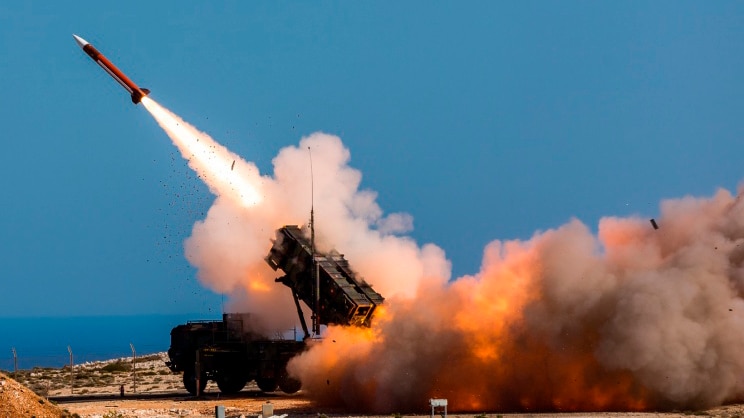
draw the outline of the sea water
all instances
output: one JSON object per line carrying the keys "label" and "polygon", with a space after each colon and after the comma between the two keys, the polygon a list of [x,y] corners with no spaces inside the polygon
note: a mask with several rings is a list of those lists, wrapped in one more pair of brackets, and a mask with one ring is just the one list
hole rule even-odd
{"label": "sea water", "polygon": [[63,317],[36,317],[0,318],[0,370],[13,371],[14,365],[12,349],[16,351],[18,369],[30,369],[36,367],[60,367],[70,364],[69,346],[71,350],[74,364],[124,357],[132,357],[131,343],[139,356],[168,350],[170,343],[170,332],[173,327],[191,320],[203,319],[220,320],[220,316],[197,314],[176,314],[170,315],[99,316]]}

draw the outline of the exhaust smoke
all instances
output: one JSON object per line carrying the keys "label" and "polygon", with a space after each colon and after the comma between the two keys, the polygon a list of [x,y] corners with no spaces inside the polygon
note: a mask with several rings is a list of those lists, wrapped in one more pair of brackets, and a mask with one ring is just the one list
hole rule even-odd
{"label": "exhaust smoke", "polygon": [[278,228],[287,224],[303,224],[307,222],[311,202],[310,177],[307,148],[313,151],[317,244],[320,250],[342,249],[358,271],[371,272],[364,277],[388,297],[412,297],[424,274],[433,275],[444,281],[449,278],[449,266],[440,248],[430,244],[421,248],[410,238],[396,235],[411,229],[412,220],[408,214],[392,214],[385,217],[375,201],[376,193],[359,189],[362,174],[348,165],[350,155],[338,137],[318,132],[302,139],[298,147],[286,147],[273,159],[274,177],[262,176],[255,165],[226,149],[207,134],[200,131],[146,96],[142,102],[179,149],[183,157],[216,197],[204,220],[197,222],[185,244],[185,256],[198,270],[197,275],[201,282],[214,291],[231,295],[227,311],[256,313],[262,316],[267,329],[290,329],[298,322],[291,295],[284,286],[273,282],[278,275],[263,261]]}
{"label": "exhaust smoke", "polygon": [[602,218],[597,236],[577,220],[524,241],[496,241],[488,245],[480,273],[442,285],[421,286],[414,299],[389,301],[385,317],[379,318],[365,339],[355,330],[333,328],[330,337],[290,363],[291,371],[301,378],[308,393],[329,404],[362,405],[364,409],[377,412],[421,410],[422,399],[448,397],[452,406],[465,411],[574,411],[687,409],[713,406],[742,398],[744,370],[744,202],[723,189],[708,199],[684,198],[662,202],[659,231],[640,218]]}
{"label": "exhaust smoke", "polygon": [[215,291],[231,295],[230,310],[260,313],[269,329],[293,326],[296,320],[291,296],[285,287],[273,282],[276,274],[263,260],[276,229],[286,224],[304,224],[309,214],[310,188],[307,146],[314,152],[316,233],[320,251],[337,248],[386,301],[369,330],[329,326],[326,338],[290,362],[290,372],[300,379],[307,394],[323,404],[348,407],[356,411],[387,413],[425,410],[428,398],[447,398],[451,409],[465,411],[555,411],[646,410],[703,408],[743,398],[744,385],[744,203],[724,189],[709,198],[685,198],[662,201],[656,229],[644,218],[603,218],[596,235],[577,219],[523,241],[494,241],[486,247],[479,273],[450,281],[450,264],[441,248],[429,243],[421,247],[403,234],[412,228],[412,218],[404,213],[384,216],[372,191],[359,189],[362,174],[349,166],[350,155],[337,136],[318,133],[302,138],[298,146],[283,148],[273,161],[274,176],[261,175],[256,168],[146,97],[142,101],[217,198],[204,219],[196,223],[184,246],[187,259],[197,268],[200,281]]}

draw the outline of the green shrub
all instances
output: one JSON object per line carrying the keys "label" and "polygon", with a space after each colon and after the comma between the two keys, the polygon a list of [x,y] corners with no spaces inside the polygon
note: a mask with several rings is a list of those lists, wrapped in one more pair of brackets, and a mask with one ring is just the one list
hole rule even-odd
{"label": "green shrub", "polygon": [[101,368],[101,371],[113,373],[120,372],[127,372],[131,371],[131,365],[130,365],[119,360],[115,362],[107,364],[107,365]]}

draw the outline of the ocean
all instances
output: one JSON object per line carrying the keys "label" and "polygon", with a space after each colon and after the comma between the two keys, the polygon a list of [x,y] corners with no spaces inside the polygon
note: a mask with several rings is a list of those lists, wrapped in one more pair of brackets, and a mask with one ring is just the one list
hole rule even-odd
{"label": "ocean", "polygon": [[12,349],[16,350],[18,369],[31,369],[35,367],[61,367],[70,363],[69,345],[72,351],[74,364],[121,357],[128,357],[133,355],[129,343],[133,344],[138,356],[167,350],[170,344],[170,330],[176,325],[185,323],[190,320],[205,319],[219,320],[221,316],[198,314],[178,314],[172,315],[96,316],[66,317],[38,317],[0,318],[0,370],[12,371],[14,366]]}

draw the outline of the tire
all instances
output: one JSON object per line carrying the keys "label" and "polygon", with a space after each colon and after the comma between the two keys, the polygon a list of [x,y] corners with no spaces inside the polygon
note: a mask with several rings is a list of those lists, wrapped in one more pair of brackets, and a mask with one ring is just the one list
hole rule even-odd
{"label": "tire", "polygon": [[257,378],[256,381],[257,385],[261,391],[266,392],[274,392],[277,388],[278,385],[276,380],[272,378]]}
{"label": "tire", "polygon": [[[197,393],[196,382],[196,378],[195,373],[191,372],[184,372],[183,379],[184,388],[192,395],[195,396]],[[200,380],[200,388],[199,392],[201,395],[206,387],[207,381],[206,376],[203,376]]]}
{"label": "tire", "polygon": [[234,394],[239,392],[243,389],[247,382],[246,379],[241,377],[228,375],[224,375],[216,380],[217,385],[221,393],[226,394]]}
{"label": "tire", "polygon": [[280,380],[279,385],[280,389],[287,394],[293,394],[301,389],[301,383],[299,380],[286,376]]}

